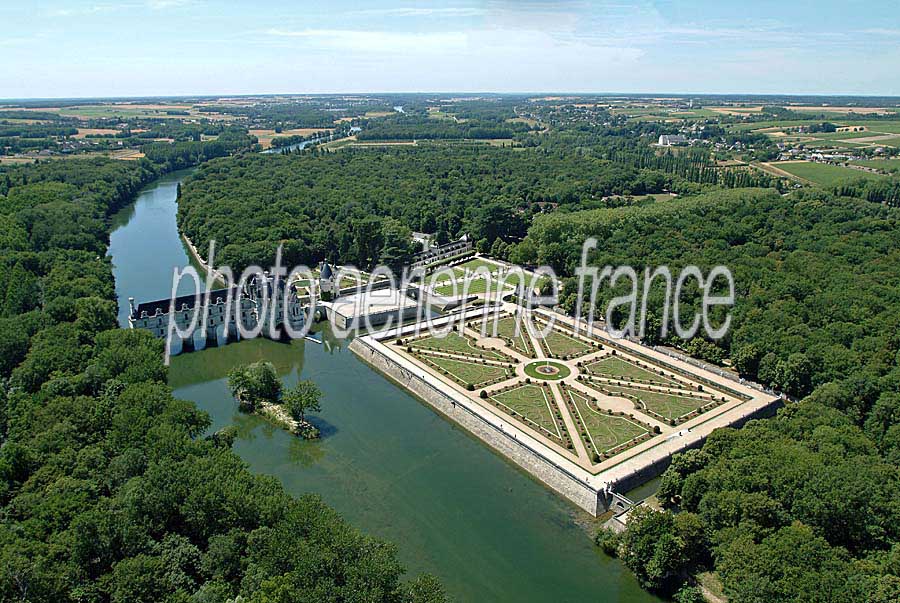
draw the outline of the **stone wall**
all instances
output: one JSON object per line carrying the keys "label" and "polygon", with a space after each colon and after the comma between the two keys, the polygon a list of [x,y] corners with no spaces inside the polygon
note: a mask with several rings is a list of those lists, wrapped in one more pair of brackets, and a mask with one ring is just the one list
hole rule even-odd
{"label": "stone wall", "polygon": [[567,471],[541,456],[519,440],[502,431],[447,395],[396,363],[374,347],[363,338],[355,338],[349,347],[357,356],[443,415],[459,425],[526,471],[532,476],[582,509],[595,516],[607,510],[606,496]]}

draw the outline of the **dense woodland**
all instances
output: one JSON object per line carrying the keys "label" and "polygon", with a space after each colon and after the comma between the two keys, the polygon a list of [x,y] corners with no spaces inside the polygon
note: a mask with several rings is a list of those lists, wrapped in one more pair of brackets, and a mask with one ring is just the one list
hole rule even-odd
{"label": "dense woodland", "polygon": [[[900,591],[900,401],[900,328],[900,215],[873,195],[886,186],[848,183],[832,190],[806,189],[785,194],[774,188],[733,188],[743,184],[777,185],[763,174],[732,178],[693,153],[667,157],[641,151],[642,143],[604,126],[565,130],[524,148],[442,146],[297,154],[268,160],[250,156],[212,161],[183,189],[179,217],[182,228],[203,246],[210,238],[225,246],[222,257],[240,267],[252,261],[270,261],[276,245],[283,242],[295,261],[310,263],[326,257],[367,267],[380,258],[379,223],[437,233],[446,240],[466,231],[478,240],[480,248],[522,264],[549,264],[566,277],[574,274],[584,237],[593,236],[600,242],[590,261],[596,265],[668,266],[675,272],[687,264],[729,266],[735,276],[737,301],[731,330],[724,339],[683,341],[660,336],[662,288],[654,284],[650,293],[647,343],[671,345],[714,362],[729,362],[743,375],[796,398],[774,419],[756,421],[742,430],[719,430],[702,449],[678,457],[664,478],[659,497],[672,512],[645,514],[621,537],[600,536],[603,547],[621,556],[646,587],[688,601],[698,593],[689,584],[696,573],[714,568],[732,601],[895,601]],[[572,310],[577,290],[574,279],[566,279],[561,304]],[[680,189],[680,197],[657,201],[640,195]],[[683,303],[689,311],[698,306],[699,292],[688,287]],[[623,291],[601,287],[601,305]]]}
{"label": "dense woodland", "polygon": [[530,131],[529,127],[522,123],[509,123],[504,119],[468,119],[464,120],[444,119],[436,119],[423,115],[397,114],[388,117],[367,121],[363,130],[356,136],[360,140],[417,140],[440,139],[511,139],[515,134]]}
{"label": "dense woodland", "polygon": [[408,585],[401,583],[402,570],[391,545],[363,536],[314,496],[291,498],[273,478],[252,475],[229,447],[235,434],[225,431],[204,437],[210,419],[190,403],[174,399],[167,384],[161,342],[144,331],[116,329],[116,304],[109,260],[104,258],[109,215],[131,198],[138,188],[170,165],[97,159],[57,161],[0,172],[0,410],[0,600],[42,602],[137,602],[186,601],[223,603],[239,595],[246,601],[442,601],[441,587],[428,576]]}
{"label": "dense woodland", "polygon": [[468,232],[487,251],[497,238],[510,243],[524,236],[532,214],[558,204],[562,210],[603,205],[604,196],[616,193],[643,195],[662,191],[672,180],[663,173],[621,166],[604,159],[574,155],[539,148],[526,151],[494,147],[460,148],[438,146],[418,149],[368,150],[344,150],[338,153],[309,153],[276,157],[251,155],[210,162],[184,185],[179,204],[179,225],[201,250],[213,239],[221,251],[220,262],[239,268],[256,262],[271,263],[278,244],[284,244],[286,262],[311,264],[326,258],[368,268],[384,258],[383,250],[397,242],[388,235],[398,229],[435,232],[441,242]]}
{"label": "dense woodland", "polygon": [[[283,155],[240,152],[253,142],[243,131],[217,126],[218,141],[201,142],[198,130],[170,131],[177,144],[147,144],[144,162],[63,161],[0,171],[0,378],[0,435],[0,590],[6,597],[45,601],[223,601],[240,593],[248,600],[441,600],[440,587],[428,577],[406,587],[391,547],[360,536],[314,498],[291,499],[270,479],[251,476],[229,449],[229,432],[204,437],[209,421],[192,406],[171,399],[157,342],[138,333],[115,330],[114,290],[105,250],[109,214],[130,199],[136,189],[160,172],[206,161],[180,192],[178,226],[202,249],[215,239],[218,262],[239,270],[250,264],[270,264],[282,244],[285,264],[313,264],[324,259],[369,268],[380,262],[399,268],[415,253],[410,231],[435,232],[440,243],[469,233],[481,250],[521,264],[549,264],[565,277],[562,307],[575,308],[577,289],[573,276],[585,236],[599,239],[591,263],[640,268],[727,265],[735,275],[736,297],[732,327],[724,339],[683,341],[661,335],[663,293],[658,282],[650,289],[647,343],[677,347],[791,396],[777,417],[714,433],[702,449],[676,456],[658,491],[665,512],[640,512],[623,536],[598,535],[600,546],[621,557],[645,587],[685,602],[698,600],[692,577],[713,569],[734,603],[773,601],[900,601],[900,221],[897,179],[853,180],[830,187],[795,190],[761,172],[717,167],[706,152],[650,150],[649,142],[669,127],[661,122],[638,123],[606,110],[536,103],[528,108],[546,130],[512,121],[524,99],[486,99],[458,106],[454,119],[426,117],[427,103],[416,97],[359,102],[348,115],[403,104],[407,114],[364,120],[363,139],[432,139],[419,147],[319,150]],[[262,105],[229,111],[254,120],[291,126],[320,125],[329,106],[298,103],[292,107]],[[753,157],[769,157],[772,143],[708,123],[697,136],[755,145]],[[444,138],[508,137],[517,146],[458,145]],[[698,307],[698,290],[688,287],[683,304],[689,312]],[[624,291],[601,286],[601,306]],[[773,108],[757,119],[782,115]],[[676,191],[676,198],[647,195]]]}
{"label": "dense woodland", "polygon": [[[633,524],[624,537],[603,541],[607,550],[618,551],[647,587],[672,591],[697,568],[715,567],[733,601],[896,601],[900,590],[900,334],[900,217],[896,210],[858,199],[837,197],[821,191],[799,191],[787,196],[751,188],[637,207],[538,216],[524,241],[510,252],[513,259],[548,262],[570,275],[578,260],[579,243],[587,236],[596,236],[600,245],[590,258],[598,265],[670,266],[673,272],[690,263],[704,270],[721,263],[733,270],[737,292],[733,325],[727,337],[718,341],[665,341],[714,360],[729,358],[743,375],[804,399],[783,409],[776,419],[756,421],[741,430],[718,430],[701,450],[680,455],[664,476],[658,497],[682,513],[673,517],[653,513]],[[651,326],[659,327],[663,289],[656,280],[650,296]],[[563,305],[574,306],[577,289],[570,280]],[[601,287],[603,307],[614,293],[605,282]]]}

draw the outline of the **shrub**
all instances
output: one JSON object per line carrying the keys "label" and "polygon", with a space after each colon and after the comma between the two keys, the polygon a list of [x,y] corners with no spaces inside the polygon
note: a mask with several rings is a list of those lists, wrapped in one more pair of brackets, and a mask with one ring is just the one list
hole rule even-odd
{"label": "shrub", "polygon": [[594,540],[596,545],[602,549],[607,555],[615,557],[620,543],[620,539],[619,535],[612,531],[604,528],[601,528],[597,533]]}

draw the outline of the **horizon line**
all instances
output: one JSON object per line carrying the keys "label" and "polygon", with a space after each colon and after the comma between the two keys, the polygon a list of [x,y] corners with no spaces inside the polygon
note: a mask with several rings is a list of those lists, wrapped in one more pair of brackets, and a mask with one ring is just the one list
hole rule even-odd
{"label": "horizon line", "polygon": [[129,95],[20,97],[0,98],[1,103],[48,101],[107,101],[141,99],[178,99],[235,97],[242,98],[288,96],[309,96],[313,97],[344,96],[448,95],[525,96],[580,96],[619,97],[628,98],[654,96],[680,97],[744,97],[767,98],[796,97],[851,98],[872,98],[895,99],[900,103],[900,95],[871,93],[865,94],[840,92],[830,93],[818,92],[812,93],[790,92],[766,93],[748,92],[674,92],[669,91],[639,92],[529,91],[502,92],[490,91],[451,91],[383,91],[329,92],[268,92],[246,93],[205,93]]}

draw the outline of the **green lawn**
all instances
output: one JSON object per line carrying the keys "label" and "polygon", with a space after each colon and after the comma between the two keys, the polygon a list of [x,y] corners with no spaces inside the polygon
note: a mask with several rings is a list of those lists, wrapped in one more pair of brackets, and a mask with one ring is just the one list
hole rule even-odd
{"label": "green lawn", "polygon": [[562,440],[562,433],[564,426],[560,427],[555,418],[552,396],[544,387],[527,384],[507,391],[496,394],[490,398],[501,404],[507,411],[511,410],[525,418],[527,424],[538,428],[546,434],[558,440]]}
{"label": "green lawn", "polygon": [[454,267],[453,270],[457,272],[461,276],[465,274],[465,270],[473,271],[479,268],[486,268],[488,271],[493,272],[497,271],[500,267],[500,265],[481,258],[474,258]]}
{"label": "green lawn", "polygon": [[[573,357],[583,355],[593,350],[592,346],[580,340],[563,333],[554,328],[547,335],[543,340],[545,349],[551,357],[560,358],[567,356]],[[539,332],[535,332],[535,336],[541,341],[541,336]],[[537,325],[536,331],[540,331],[543,325]]]}
{"label": "green lawn", "polygon": [[[487,326],[487,333],[489,337],[495,334],[506,341],[509,347],[528,357],[535,357],[533,346],[526,332],[525,324],[520,324],[518,335],[516,332],[516,325],[517,319],[513,316],[508,316],[497,321],[495,331],[493,321],[489,319]],[[474,324],[476,329],[481,330],[480,321]]]}
{"label": "green lawn", "polygon": [[852,163],[864,166],[891,172],[896,172],[900,171],[900,158],[893,158],[895,159],[873,160],[860,160],[852,162]]}
{"label": "green lawn", "polygon": [[537,276],[533,273],[525,271],[518,271],[508,274],[505,278],[506,282],[511,286],[516,287],[521,283],[530,288],[534,283],[534,288],[540,290],[550,281],[550,277],[546,276]]}
{"label": "green lawn", "polygon": [[[527,364],[524,368],[526,375],[534,379],[555,381],[568,377],[571,373],[571,369],[562,363],[541,359]],[[556,369],[558,373],[552,374],[547,374],[541,373],[538,369],[543,366],[549,366]]]}
{"label": "green lawn", "polygon": [[455,282],[455,289],[452,282],[437,287],[433,290],[437,295],[446,296],[461,295],[466,294],[470,295],[481,294],[487,292],[489,284],[492,293],[497,292],[500,287],[499,281],[495,279],[488,280],[483,278],[474,278],[467,281],[460,279]]}
{"label": "green lawn", "polygon": [[588,372],[613,379],[634,380],[641,382],[647,382],[684,387],[684,385],[672,379],[636,365],[617,356],[607,356],[586,366]]}
{"label": "green lawn", "polygon": [[473,339],[455,332],[450,332],[444,337],[431,336],[411,342],[409,345],[415,349],[426,349],[458,354],[469,356],[477,356],[481,355],[485,358],[499,360],[510,360],[506,356],[496,351],[477,347]]}
{"label": "green lawn", "polygon": [[489,364],[481,364],[475,361],[470,362],[443,357],[422,354],[417,357],[426,363],[447,371],[447,372],[465,385],[471,385],[476,388],[495,383],[513,375],[513,371],[506,367]]}
{"label": "green lawn", "polygon": [[678,419],[703,406],[713,401],[707,398],[692,398],[671,394],[603,383],[603,384],[592,382],[591,386],[609,395],[627,397],[632,396],[638,398],[648,410],[667,420]]}
{"label": "green lawn", "polygon": [[595,452],[599,454],[604,454],[613,449],[626,444],[639,437],[650,432],[646,427],[625,417],[615,416],[601,411],[584,396],[572,390],[567,388],[566,392],[576,409],[576,419],[585,429]]}
{"label": "green lawn", "polygon": [[844,180],[861,178],[872,179],[879,179],[885,176],[869,173],[840,166],[808,162],[789,163],[785,162],[777,162],[772,165],[793,175],[823,186],[830,186]]}

